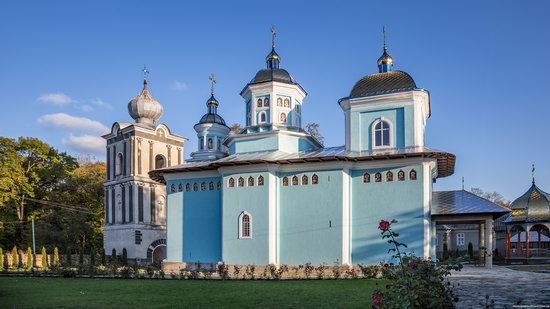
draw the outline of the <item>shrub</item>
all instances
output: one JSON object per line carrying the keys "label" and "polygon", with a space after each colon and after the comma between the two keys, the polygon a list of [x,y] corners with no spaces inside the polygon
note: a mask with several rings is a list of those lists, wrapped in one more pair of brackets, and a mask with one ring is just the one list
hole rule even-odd
{"label": "shrub", "polygon": [[333,277],[335,279],[340,279],[341,274],[341,270],[340,267],[337,262],[336,262],[332,269]]}
{"label": "shrub", "polygon": [[309,279],[311,275],[312,271],[313,273],[314,268],[311,263],[310,264],[309,262],[305,264],[304,269],[304,273],[307,279]]}
{"label": "shrub", "polygon": [[473,244],[470,242],[469,241],[468,246],[467,253],[470,258],[473,257]]}
{"label": "shrub", "polygon": [[399,261],[399,266],[393,267],[394,275],[394,279],[384,292],[376,291],[373,295],[373,308],[454,308],[454,302],[457,300],[450,286],[445,284],[445,277],[450,274],[451,269],[460,269],[461,265],[438,265],[429,259],[423,259],[414,255],[401,252],[401,248],[407,248],[406,244],[400,243],[397,239],[399,235],[391,229],[391,224],[398,222],[396,221],[389,222],[382,220],[378,226],[381,231],[382,238],[387,240],[394,247],[388,251],[395,253],[391,258]]}
{"label": "shrub", "polygon": [[69,247],[67,247],[66,252],[66,256],[65,265],[69,267],[72,265],[71,248]]}
{"label": "shrub", "polygon": [[249,279],[255,279],[255,265],[248,265],[246,268],[246,274]]}
{"label": "shrub", "polygon": [[27,250],[26,254],[27,256],[27,262],[26,269],[30,271],[33,267],[33,253],[30,247],[28,247]]}
{"label": "shrub", "polygon": [[106,264],[105,250],[103,247],[100,251],[101,257],[101,265],[105,266]]}
{"label": "shrub", "polygon": [[57,268],[57,266],[58,268],[60,263],[59,258],[59,254],[58,247],[55,247],[54,250],[53,263],[53,267]]}
{"label": "shrub", "polygon": [[83,266],[84,264],[84,257],[83,252],[84,248],[81,248],[79,251],[79,266]]}
{"label": "shrub", "polygon": [[14,246],[11,253],[12,255],[12,268],[17,269],[19,266],[19,258],[18,251],[16,246]]}
{"label": "shrub", "polygon": [[239,278],[240,270],[241,272],[241,267],[237,265],[234,265],[233,267],[233,271],[234,279],[238,279]]}
{"label": "shrub", "polygon": [[123,248],[122,253],[122,262],[124,266],[127,266],[128,264],[128,260],[127,249],[125,248]]}
{"label": "shrub", "polygon": [[316,269],[317,274],[317,278],[319,279],[323,279],[324,277],[324,273],[327,267],[326,265],[322,264],[320,264]]}
{"label": "shrub", "polygon": [[46,249],[43,245],[41,253],[41,255],[42,269],[47,269],[49,265],[48,266],[47,255]]}
{"label": "shrub", "polygon": [[4,256],[2,248],[0,246],[0,272],[3,271],[4,271]]}
{"label": "shrub", "polygon": [[449,257],[448,250],[448,246],[446,242],[444,243],[443,244],[443,254],[442,258],[444,259],[448,259]]}
{"label": "shrub", "polygon": [[[228,266],[223,262],[222,262],[217,265],[217,272],[219,276],[222,280],[225,280],[229,278],[228,270]],[[181,272],[183,269],[179,271]]]}
{"label": "shrub", "polygon": [[113,248],[111,254],[110,263],[112,264],[116,264],[117,256],[116,250],[117,249]]}
{"label": "shrub", "polygon": [[91,247],[90,250],[90,267],[91,267],[95,266],[95,262],[96,252],[94,247]]}

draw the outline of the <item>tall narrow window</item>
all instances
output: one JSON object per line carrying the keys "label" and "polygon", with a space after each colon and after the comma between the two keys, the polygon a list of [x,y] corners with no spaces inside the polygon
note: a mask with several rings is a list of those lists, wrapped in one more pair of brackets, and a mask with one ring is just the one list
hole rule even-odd
{"label": "tall narrow window", "polygon": [[264,184],[264,178],[263,176],[259,176],[258,179],[258,186],[263,186]]}
{"label": "tall narrow window", "polygon": [[213,142],[212,138],[208,138],[208,149],[213,149]]}
{"label": "tall narrow window", "polygon": [[211,182],[209,182],[209,190],[212,191],[214,190],[214,184],[211,180]]}
{"label": "tall narrow window", "polygon": [[387,171],[389,172],[386,172],[386,182],[392,182],[393,180],[393,173],[391,171]]}
{"label": "tall narrow window", "polygon": [[199,139],[199,149],[202,150],[204,149],[204,139],[205,138],[201,137]]}
{"label": "tall narrow window", "polygon": [[288,177],[285,176],[282,181],[283,182],[283,186],[288,186],[289,184],[289,182]]}
{"label": "tall narrow window", "polygon": [[239,177],[238,180],[238,187],[243,187],[244,185],[244,179],[241,177]]}
{"label": "tall narrow window", "polygon": [[247,181],[247,185],[250,187],[254,186],[254,178],[251,176],[249,176]]}
{"label": "tall narrow window", "polygon": [[302,185],[308,185],[308,177],[307,175],[303,175],[302,178]]}
{"label": "tall narrow window", "polygon": [[284,107],[289,108],[290,108],[290,103],[289,99],[285,99],[284,102]]}
{"label": "tall narrow window", "polygon": [[398,181],[404,181],[405,179],[405,174],[403,170],[399,170],[398,175]]}
{"label": "tall narrow window", "polygon": [[456,240],[458,246],[464,246],[465,244],[465,234],[463,233],[457,233],[456,236],[457,239]]}
{"label": "tall narrow window", "polygon": [[217,141],[217,150],[221,150],[221,141],[219,138]]}
{"label": "tall narrow window", "polygon": [[417,175],[415,170],[414,169],[410,171],[409,175],[409,179],[411,180],[415,180],[417,179]]}
{"label": "tall narrow window", "polygon": [[286,123],[287,121],[287,117],[285,113],[281,113],[280,116],[280,122],[282,123]]}
{"label": "tall narrow window", "polygon": [[116,158],[115,167],[115,175],[122,175],[123,163],[123,157],[122,153],[118,153]]}
{"label": "tall narrow window", "polygon": [[363,174],[363,183],[370,183],[370,174],[367,172]]}
{"label": "tall narrow window", "polygon": [[269,105],[269,98],[265,98],[264,101],[264,107],[268,107]]}
{"label": "tall narrow window", "polygon": [[377,147],[386,147],[390,146],[390,127],[389,122],[388,122],[384,120],[378,120],[375,125],[374,128],[374,146]]}
{"label": "tall narrow window", "polygon": [[175,186],[173,183],[170,187],[170,192],[172,192],[172,193],[176,191]]}
{"label": "tall narrow window", "polygon": [[218,181],[217,184],[217,189],[218,191],[221,190],[221,181]]}
{"label": "tall narrow window", "polygon": [[378,171],[375,175],[375,182],[381,182],[382,180],[382,174],[379,172]]}
{"label": "tall narrow window", "polygon": [[235,185],[235,184],[234,180],[231,176],[228,181],[228,187],[234,187]]}
{"label": "tall narrow window", "polygon": [[298,185],[298,178],[297,176],[293,176],[292,179],[292,184],[293,186]]}
{"label": "tall narrow window", "polygon": [[257,102],[257,107],[262,107],[263,106],[262,99],[258,99]]}
{"label": "tall narrow window", "polygon": [[189,192],[190,190],[190,183],[187,183],[185,189],[186,192]]}
{"label": "tall narrow window", "polygon": [[195,183],[193,185],[193,191],[198,191],[198,185],[199,184]]}
{"label": "tall narrow window", "polygon": [[243,212],[240,214],[239,223],[239,238],[243,239],[241,238],[247,239],[252,238],[252,219],[251,215],[247,212]]}
{"label": "tall narrow window", "polygon": [[207,183],[203,182],[201,184],[201,191],[205,191],[206,189],[206,184]]}
{"label": "tall narrow window", "polygon": [[315,174],[313,174],[312,179],[312,184],[314,185],[318,184],[318,176]]}
{"label": "tall narrow window", "polygon": [[155,156],[155,169],[157,169],[161,168],[166,167],[164,156],[163,156],[159,154]]}
{"label": "tall narrow window", "polygon": [[183,190],[183,184],[180,183],[178,186],[178,192],[182,192]]}
{"label": "tall narrow window", "polygon": [[266,114],[265,112],[261,112],[260,115],[260,123],[265,123],[266,121]]}

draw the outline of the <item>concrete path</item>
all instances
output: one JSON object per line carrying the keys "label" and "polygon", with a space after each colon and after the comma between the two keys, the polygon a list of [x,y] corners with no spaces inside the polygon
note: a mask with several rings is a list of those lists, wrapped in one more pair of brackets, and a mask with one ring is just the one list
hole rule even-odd
{"label": "concrete path", "polygon": [[458,294],[459,300],[457,304],[457,308],[483,308],[486,301],[486,295],[489,295],[489,302],[494,299],[495,303],[494,308],[550,308],[550,274],[534,272],[512,270],[508,268],[500,266],[495,266],[491,269],[487,269],[482,267],[469,266],[465,266],[461,272],[453,272],[450,280],[454,287],[454,291]]}

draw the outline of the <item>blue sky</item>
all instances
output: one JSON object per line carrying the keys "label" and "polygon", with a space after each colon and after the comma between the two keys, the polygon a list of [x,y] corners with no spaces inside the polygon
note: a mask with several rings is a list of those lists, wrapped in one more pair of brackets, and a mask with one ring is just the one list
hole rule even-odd
{"label": "blue sky", "polygon": [[432,117],[428,120],[427,145],[458,155],[455,176],[437,180],[436,190],[459,189],[462,175],[466,180],[466,186],[499,192],[511,200],[525,191],[530,184],[531,164],[536,163],[537,184],[550,192],[550,128],[550,77],[550,1],[534,1],[262,1],[158,1],[12,1],[3,3],[0,30],[1,136],[34,136],[72,154],[93,153],[99,160],[105,157],[97,137],[115,121],[130,121],[126,103],[141,90],[143,64],[148,64],[151,93],[163,104],[165,113],[161,120],[175,132],[191,139],[186,148],[187,155],[197,147],[192,127],[206,110],[205,102],[209,95],[209,74],[214,72],[218,80],[216,92],[221,105],[219,111],[228,123],[244,123],[244,103],[238,93],[258,70],[265,66],[264,59],[270,49],[270,25],[277,27],[277,50],[282,59],[282,64],[309,93],[303,108],[304,123],[318,122],[327,146],[343,145],[344,139],[344,118],[336,100],[347,95],[358,78],[377,71],[376,62],[382,51],[382,24],[387,27],[389,51],[394,58],[395,68],[410,73],[418,85],[431,91]]}

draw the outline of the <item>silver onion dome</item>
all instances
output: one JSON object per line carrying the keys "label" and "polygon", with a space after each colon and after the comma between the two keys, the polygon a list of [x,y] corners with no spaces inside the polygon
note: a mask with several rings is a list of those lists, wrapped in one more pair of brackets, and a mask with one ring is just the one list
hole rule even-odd
{"label": "silver onion dome", "polygon": [[161,117],[163,113],[163,107],[158,101],[153,98],[148,89],[147,80],[144,80],[144,84],[143,89],[140,94],[132,99],[128,104],[128,111],[130,115],[136,122],[144,124],[151,125]]}

